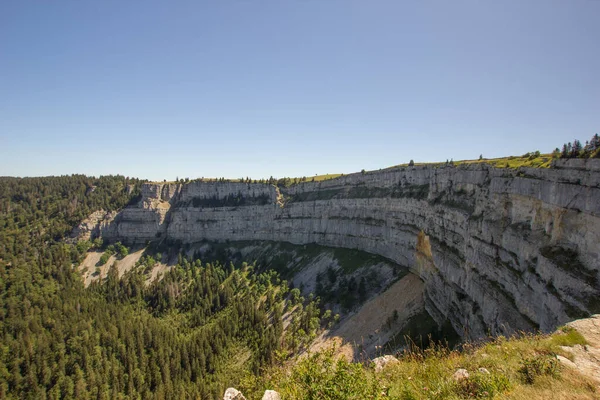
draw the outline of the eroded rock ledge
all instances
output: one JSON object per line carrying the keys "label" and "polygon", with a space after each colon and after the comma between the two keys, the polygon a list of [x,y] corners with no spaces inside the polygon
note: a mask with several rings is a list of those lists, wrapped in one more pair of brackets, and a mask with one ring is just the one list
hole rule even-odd
{"label": "eroded rock ledge", "polygon": [[145,184],[141,201],[117,214],[97,215],[80,231],[88,235],[101,235],[108,239],[139,243],[159,238],[187,243],[203,240],[256,240],[285,241],[297,244],[309,243],[358,249],[381,255],[410,268],[426,282],[426,310],[441,324],[448,319],[460,335],[471,338],[520,330],[551,330],[568,321],[600,311],[599,291],[600,235],[600,160],[561,160],[551,169],[522,168],[518,170],[500,169],[481,164],[459,166],[394,168],[381,171],[353,174],[322,182],[307,182],[286,188],[265,184],[218,182],[194,182],[186,184]]}

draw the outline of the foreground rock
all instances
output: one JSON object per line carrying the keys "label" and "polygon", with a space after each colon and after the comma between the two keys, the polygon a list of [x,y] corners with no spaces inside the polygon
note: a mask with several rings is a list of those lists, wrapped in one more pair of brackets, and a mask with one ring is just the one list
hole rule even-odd
{"label": "foreground rock", "polygon": [[577,320],[566,324],[575,329],[585,338],[587,345],[577,345],[570,347],[562,347],[565,351],[570,352],[573,356],[573,361],[559,356],[558,359],[565,366],[577,369],[580,373],[596,381],[600,388],[600,315],[595,315],[589,318]]}
{"label": "foreground rock", "polygon": [[223,399],[224,400],[246,400],[246,399],[241,392],[234,388],[228,388],[225,392]]}
{"label": "foreground rock", "polygon": [[[246,399],[241,392],[234,388],[228,388],[225,393],[223,400],[246,400]],[[273,390],[266,390],[261,400],[281,400],[281,397],[279,393]]]}
{"label": "foreground rock", "polygon": [[281,400],[281,397],[279,393],[273,390],[266,390],[262,398],[262,400]]}
{"label": "foreground rock", "polygon": [[399,363],[399,360],[395,357],[391,355],[386,355],[375,358],[371,361],[374,365],[375,372],[379,372],[383,370],[386,366],[391,365],[398,363]]}
{"label": "foreground rock", "polygon": [[463,380],[469,379],[469,375],[470,376],[467,370],[465,369],[458,369],[453,375],[453,379],[458,382],[459,382]]}

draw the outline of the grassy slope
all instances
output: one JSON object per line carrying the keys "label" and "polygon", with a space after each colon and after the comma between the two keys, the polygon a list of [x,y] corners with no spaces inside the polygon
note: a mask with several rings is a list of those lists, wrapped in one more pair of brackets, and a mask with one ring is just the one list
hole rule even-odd
{"label": "grassy slope", "polygon": [[[453,161],[454,165],[472,164],[485,163],[497,168],[510,168],[514,169],[522,167],[543,168],[549,168],[551,163],[552,158],[552,154],[541,154],[538,156],[533,155],[513,156],[489,159],[485,158],[482,159]],[[322,181],[336,178],[342,176],[342,174],[326,174],[313,177],[309,177],[306,181]],[[430,163],[415,163],[414,166],[423,166],[427,165],[434,166],[443,166],[447,164],[444,162],[432,162]],[[408,163],[405,163],[386,168],[387,169],[401,167],[409,167]]]}
{"label": "grassy slope", "polygon": [[[579,374],[560,365],[556,358],[556,354],[568,356],[559,346],[564,345],[585,344],[585,339],[577,332],[571,329],[565,328],[553,335],[527,335],[517,338],[508,339],[501,337],[483,345],[465,345],[461,351],[450,351],[440,345],[424,351],[415,351],[401,355],[399,363],[389,365],[377,374],[370,366],[333,359],[333,351],[320,353],[306,357],[293,366],[273,368],[266,372],[260,380],[247,379],[244,383],[243,392],[251,398],[260,398],[259,394],[265,389],[275,389],[286,399],[452,399],[475,398],[498,399],[599,399],[595,384]],[[469,371],[469,378],[458,382],[452,376],[460,367]],[[484,368],[490,373],[480,372],[478,368]]]}
{"label": "grassy slope", "polygon": [[317,176],[307,178],[307,181],[312,181],[312,180],[316,181],[320,181],[332,179],[342,176],[342,174],[326,174],[322,175],[315,175]]}
{"label": "grassy slope", "polygon": [[[472,160],[465,160],[453,161],[454,165],[476,164],[483,163],[491,165],[497,168],[517,168],[522,167],[545,168],[549,168],[551,163],[552,158],[552,154],[540,154],[539,156],[533,155],[513,156],[489,159],[485,158]],[[444,161],[440,163],[415,163],[416,166],[431,165],[438,166],[442,166],[446,164]],[[401,164],[390,168],[401,167],[407,167],[409,164]]]}

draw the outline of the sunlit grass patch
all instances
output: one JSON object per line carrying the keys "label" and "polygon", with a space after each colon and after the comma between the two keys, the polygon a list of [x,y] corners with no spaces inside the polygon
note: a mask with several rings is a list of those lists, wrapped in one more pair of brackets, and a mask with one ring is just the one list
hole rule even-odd
{"label": "sunlit grass patch", "polygon": [[[258,393],[267,388],[275,388],[287,399],[463,399],[467,398],[494,399],[589,399],[598,398],[595,385],[586,378],[561,366],[556,357],[562,345],[582,344],[582,337],[574,329],[563,328],[555,335],[523,334],[513,338],[499,337],[483,344],[464,344],[460,350],[451,350],[443,345],[435,344],[424,350],[414,347],[398,355],[399,362],[387,365],[381,372],[376,373],[369,363],[352,363],[336,358],[335,348],[302,359],[295,364],[270,370],[261,382],[245,382],[248,393]],[[466,369],[468,377],[458,378],[454,376],[458,369]]]}
{"label": "sunlit grass patch", "polygon": [[555,334],[551,336],[550,340],[553,345],[560,346],[573,346],[578,344],[581,345],[585,345],[588,343],[585,339],[577,330],[573,328],[568,326],[564,326],[558,330]]}

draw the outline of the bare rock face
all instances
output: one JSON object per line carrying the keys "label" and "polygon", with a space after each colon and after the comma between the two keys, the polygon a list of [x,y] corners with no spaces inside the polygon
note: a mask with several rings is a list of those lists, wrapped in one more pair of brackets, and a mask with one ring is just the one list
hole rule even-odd
{"label": "bare rock face", "polygon": [[79,240],[89,240],[98,237],[102,235],[107,236],[112,236],[116,235],[116,232],[109,232],[110,229],[115,229],[116,227],[113,223],[114,219],[117,215],[117,212],[107,212],[103,210],[98,210],[90,215],[75,228],[70,236]]}
{"label": "bare rock face", "polygon": [[246,400],[246,399],[241,392],[234,388],[228,388],[225,392],[223,399],[224,400]]}
{"label": "bare rock face", "polygon": [[96,230],[107,239],[138,243],[158,238],[188,243],[204,240],[252,240],[283,241],[298,244],[316,243],[322,245],[357,249],[381,255],[409,268],[425,282],[426,310],[440,325],[449,321],[457,332],[466,338],[540,329],[547,332],[571,320],[600,311],[600,302],[596,301],[600,292],[600,160],[561,160],[551,169],[522,168],[517,170],[494,168],[485,164],[394,168],[380,171],[352,174],[321,182],[307,182],[287,187],[236,182],[193,182],[186,184],[145,184],[140,203],[85,229]]}

